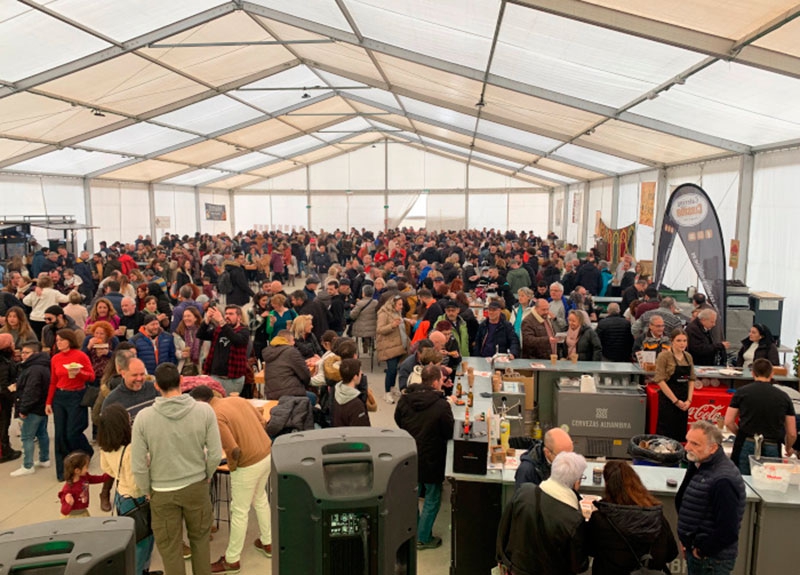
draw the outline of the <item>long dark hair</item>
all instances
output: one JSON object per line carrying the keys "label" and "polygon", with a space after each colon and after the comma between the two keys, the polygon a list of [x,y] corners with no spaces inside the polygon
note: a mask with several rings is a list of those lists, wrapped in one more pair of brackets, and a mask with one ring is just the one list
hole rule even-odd
{"label": "long dark hair", "polygon": [[130,444],[132,435],[130,414],[121,404],[115,403],[104,408],[98,420],[98,428],[97,441],[101,450],[107,452],[112,452],[117,450],[123,446]]}
{"label": "long dark hair", "polygon": [[604,500],[611,503],[622,505],[631,505],[645,507],[652,507],[660,504],[643,485],[637,473],[627,463],[619,461],[609,461],[604,465],[603,475],[605,482]]}

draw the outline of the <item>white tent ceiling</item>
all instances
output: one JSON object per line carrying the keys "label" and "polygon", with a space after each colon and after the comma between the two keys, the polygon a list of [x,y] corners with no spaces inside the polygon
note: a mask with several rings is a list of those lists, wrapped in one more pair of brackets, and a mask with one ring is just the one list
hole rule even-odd
{"label": "white tent ceiling", "polygon": [[0,170],[236,189],[382,140],[420,148],[545,187],[551,187],[701,159],[752,152],[800,143],[800,6],[788,0],[663,0],[659,2],[608,0],[265,0],[222,2],[218,0],[147,0],[106,2],[97,0],[0,0]]}

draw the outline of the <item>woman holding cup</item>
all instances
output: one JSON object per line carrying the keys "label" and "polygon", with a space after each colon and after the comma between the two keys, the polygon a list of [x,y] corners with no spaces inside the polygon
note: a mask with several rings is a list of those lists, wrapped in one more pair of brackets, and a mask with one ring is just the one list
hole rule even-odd
{"label": "woman holding cup", "polygon": [[72,451],[82,451],[92,456],[93,450],[84,433],[88,425],[88,411],[81,404],[86,388],[86,383],[94,381],[95,374],[88,356],[80,350],[80,344],[74,331],[69,329],[61,329],[56,332],[55,343],[58,352],[51,358],[51,383],[46,403],[46,414],[54,417],[55,460],[57,477],[60,482],[64,480],[63,460]]}

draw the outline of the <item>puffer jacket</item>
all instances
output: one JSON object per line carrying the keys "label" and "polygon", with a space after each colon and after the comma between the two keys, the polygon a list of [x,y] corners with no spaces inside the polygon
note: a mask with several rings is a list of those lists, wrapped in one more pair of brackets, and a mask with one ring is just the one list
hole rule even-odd
{"label": "puffer jacket", "polygon": [[144,331],[144,327],[141,327],[139,332],[132,338],[131,342],[135,347],[137,351],[137,356],[145,364],[148,374],[153,375],[157,366],[164,363],[168,362],[173,364],[177,363],[174,339],[172,335],[162,331],[158,336],[156,342],[158,353],[156,357],[156,350],[151,339]]}
{"label": "puffer jacket", "polygon": [[375,337],[377,328],[377,318],[378,302],[371,298],[363,298],[358,301],[350,312],[350,316],[352,323],[350,330],[351,337],[371,338]]}
{"label": "puffer jacket", "polygon": [[306,387],[310,380],[310,373],[300,352],[283,337],[276,337],[271,340],[271,345],[263,350],[262,355],[265,363],[264,370],[264,376],[266,396],[268,400],[279,400],[285,396],[294,396],[306,398]]}
{"label": "puffer jacket", "polygon": [[594,557],[592,573],[606,575],[627,575],[639,567],[639,563],[626,543],[614,527],[622,534],[639,557],[649,553],[652,557],[648,565],[650,569],[671,573],[666,565],[678,556],[678,548],[670,526],[663,514],[662,506],[645,507],[615,504],[604,501],[595,501],[595,508],[588,525],[589,555]]}
{"label": "puffer jacket", "polygon": [[392,358],[403,356],[408,353],[408,339],[403,339],[399,330],[405,328],[405,324],[401,322],[400,326],[393,325],[394,320],[401,317],[393,308],[392,300],[388,300],[378,311],[377,316],[376,341],[376,347],[379,361],[385,361]]}
{"label": "puffer jacket", "polygon": [[44,351],[32,355],[25,361],[20,364],[21,371],[18,377],[17,388],[17,411],[21,414],[26,416],[32,413],[44,417],[46,401],[50,385],[50,355]]}
{"label": "puffer jacket", "polygon": [[267,426],[267,432],[270,437],[273,438],[286,433],[309,430],[314,428],[314,421],[310,400],[306,397],[296,397],[285,395],[279,399],[279,403],[270,411],[270,419]]}

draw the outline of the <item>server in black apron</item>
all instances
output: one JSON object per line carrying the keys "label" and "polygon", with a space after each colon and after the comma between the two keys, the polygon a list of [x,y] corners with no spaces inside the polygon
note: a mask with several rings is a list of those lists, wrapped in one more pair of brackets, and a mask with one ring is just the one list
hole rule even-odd
{"label": "server in black apron", "polygon": [[686,333],[680,329],[675,329],[671,335],[671,350],[660,353],[657,359],[655,379],[660,389],[658,407],[658,418],[656,430],[657,434],[669,437],[682,443],[686,441],[686,435],[688,420],[688,411],[691,404],[695,378],[693,361],[689,353],[685,351],[688,343]]}

